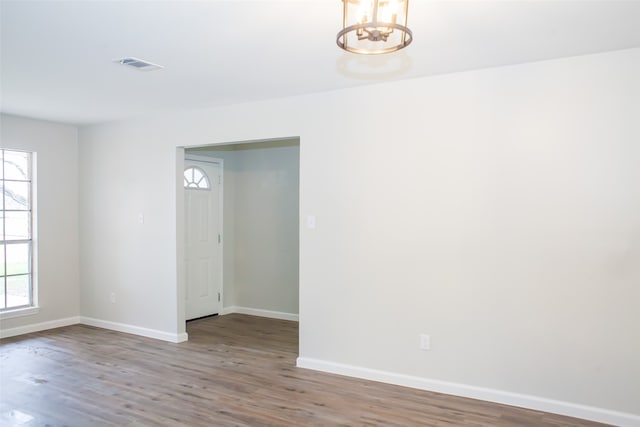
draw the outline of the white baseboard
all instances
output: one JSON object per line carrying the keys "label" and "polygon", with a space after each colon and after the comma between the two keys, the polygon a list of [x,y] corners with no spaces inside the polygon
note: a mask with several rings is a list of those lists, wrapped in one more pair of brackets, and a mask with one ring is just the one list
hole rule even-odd
{"label": "white baseboard", "polygon": [[464,397],[531,409],[625,427],[640,427],[640,415],[625,413],[594,407],[556,400],[492,389],[431,379],[366,368],[309,358],[299,357],[296,362],[298,367],[403,386],[424,390]]}
{"label": "white baseboard", "polygon": [[234,313],[250,315],[277,319],[284,320],[295,321],[299,321],[299,315],[297,314],[258,309],[246,307],[234,306],[224,307],[221,313],[221,315],[229,314]]}
{"label": "white baseboard", "polygon": [[125,324],[98,319],[81,316],[80,319],[80,323],[87,325],[131,334],[138,335],[175,343],[183,342],[188,340],[188,336],[187,333],[183,333],[177,334]]}
{"label": "white baseboard", "polygon": [[61,327],[68,326],[80,323],[80,317],[77,316],[72,317],[49,321],[37,323],[29,325],[5,329],[0,329],[0,339],[41,331]]}

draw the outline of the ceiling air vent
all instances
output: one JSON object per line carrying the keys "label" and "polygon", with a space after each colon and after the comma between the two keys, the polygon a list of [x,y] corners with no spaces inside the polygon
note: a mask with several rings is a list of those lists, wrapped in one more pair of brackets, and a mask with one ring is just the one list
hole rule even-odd
{"label": "ceiling air vent", "polygon": [[118,64],[129,66],[141,71],[151,71],[160,69],[164,68],[163,66],[133,57],[125,57],[127,58],[118,59],[113,62],[120,63]]}

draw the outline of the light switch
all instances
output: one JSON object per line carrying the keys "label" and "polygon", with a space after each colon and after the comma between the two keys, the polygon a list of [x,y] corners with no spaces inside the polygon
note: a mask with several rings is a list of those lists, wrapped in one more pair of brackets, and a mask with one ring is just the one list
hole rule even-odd
{"label": "light switch", "polygon": [[430,350],[430,336],[425,334],[420,334],[420,342],[419,346],[421,350],[425,350],[426,351]]}
{"label": "light switch", "polygon": [[144,215],[143,213],[139,213],[138,218],[138,222],[141,224],[145,223],[144,222]]}

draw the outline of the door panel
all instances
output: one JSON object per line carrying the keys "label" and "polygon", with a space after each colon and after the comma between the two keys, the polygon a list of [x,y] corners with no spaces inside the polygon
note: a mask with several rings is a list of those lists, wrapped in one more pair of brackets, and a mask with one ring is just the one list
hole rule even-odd
{"label": "door panel", "polygon": [[[196,166],[198,171],[205,174],[209,185],[209,189],[197,188],[185,188],[186,248],[185,258],[186,264],[186,320],[219,313],[221,304],[219,298],[222,283],[221,266],[221,250],[218,236],[220,232],[220,165],[215,163],[185,160],[185,168]],[[202,188],[204,181],[199,181]]]}

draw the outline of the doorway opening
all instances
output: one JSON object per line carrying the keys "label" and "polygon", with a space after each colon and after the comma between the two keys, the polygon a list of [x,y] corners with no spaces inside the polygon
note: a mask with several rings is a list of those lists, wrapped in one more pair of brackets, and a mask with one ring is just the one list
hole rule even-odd
{"label": "doorway opening", "polygon": [[[216,314],[240,313],[295,321],[299,319],[299,138],[276,139],[184,148],[184,245],[184,284],[185,320]],[[219,171],[208,169],[209,165],[219,165]],[[216,197],[216,185],[219,205],[210,204]]]}

